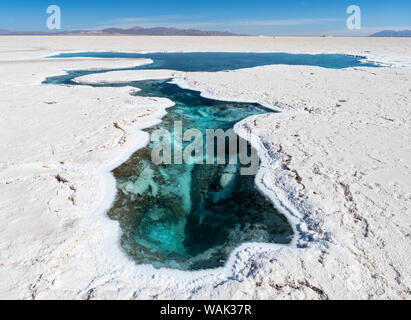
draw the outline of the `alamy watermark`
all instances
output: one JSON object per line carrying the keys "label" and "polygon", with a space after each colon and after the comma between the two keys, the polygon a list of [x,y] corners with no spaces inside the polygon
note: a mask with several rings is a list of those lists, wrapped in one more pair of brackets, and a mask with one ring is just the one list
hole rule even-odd
{"label": "alamy watermark", "polygon": [[351,5],[347,8],[346,13],[351,15],[346,19],[346,25],[349,30],[360,30],[361,28],[361,9],[359,6],[355,5]]}
{"label": "alamy watermark", "polygon": [[226,130],[218,129],[207,129],[204,134],[201,130],[194,128],[188,129],[183,132],[182,121],[174,121],[173,132],[163,129],[154,130],[151,134],[151,141],[154,145],[151,155],[151,159],[155,164],[159,165],[163,164],[167,165],[171,164],[206,165],[242,165],[240,172],[241,175],[255,175],[259,167],[259,158],[256,150],[250,147],[249,143],[245,140],[236,135],[233,129]]}
{"label": "alamy watermark", "polygon": [[46,11],[49,16],[48,15],[47,22],[47,28],[50,30],[60,30],[61,28],[61,10],[59,6],[55,5],[50,5],[47,9]]}
{"label": "alamy watermark", "polygon": [[[46,11],[48,16],[46,24],[49,30],[61,30],[61,9],[57,4],[48,6]],[[361,8],[357,5],[351,5],[346,8],[346,13],[350,15],[346,21],[346,25],[349,30],[358,30],[362,28],[361,21]]]}

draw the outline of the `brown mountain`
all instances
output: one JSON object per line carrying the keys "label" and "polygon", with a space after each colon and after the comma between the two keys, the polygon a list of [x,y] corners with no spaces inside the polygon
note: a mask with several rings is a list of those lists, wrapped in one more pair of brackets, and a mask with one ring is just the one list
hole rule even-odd
{"label": "brown mountain", "polygon": [[211,31],[204,31],[193,29],[182,29],[162,27],[145,28],[141,27],[134,27],[129,29],[113,28],[109,28],[101,30],[104,34],[117,34],[140,35],[175,35],[198,36],[232,36],[237,35],[229,32]]}
{"label": "brown mountain", "polygon": [[145,28],[136,26],[136,27],[126,29],[118,28],[108,28],[101,30],[84,30],[72,31],[50,32],[24,31],[18,31],[0,30],[0,35],[68,35],[72,34],[85,35],[141,35],[164,36],[166,35],[171,36],[177,35],[180,36],[238,36],[238,34],[228,32],[212,31],[204,31],[193,29],[182,29],[162,27]]}

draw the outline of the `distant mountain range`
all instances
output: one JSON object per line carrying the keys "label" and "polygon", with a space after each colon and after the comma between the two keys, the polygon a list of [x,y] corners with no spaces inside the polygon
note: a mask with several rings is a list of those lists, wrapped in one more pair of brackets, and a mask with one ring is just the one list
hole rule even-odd
{"label": "distant mountain range", "polygon": [[199,36],[234,36],[238,34],[228,32],[210,31],[204,31],[193,29],[182,29],[162,27],[145,28],[141,27],[136,27],[128,29],[114,28],[109,28],[101,30],[102,33],[107,34],[117,34],[140,35],[178,35]]}
{"label": "distant mountain range", "polygon": [[370,35],[370,37],[411,37],[411,30],[396,31],[388,30],[384,30]]}
{"label": "distant mountain range", "polygon": [[232,33],[228,32],[212,31],[204,31],[193,29],[182,29],[162,27],[144,28],[139,26],[127,29],[115,28],[108,28],[100,30],[88,30],[70,31],[52,32],[30,31],[18,31],[0,30],[0,35],[150,35],[152,36],[163,35],[174,36],[172,35],[185,36],[239,36],[239,34]]}
{"label": "distant mountain range", "polygon": [[[213,31],[204,31],[193,29],[183,29],[163,27],[157,27],[147,28],[136,26],[136,27],[125,29],[113,27],[100,30],[86,30],[64,31],[47,32],[39,31],[13,31],[0,29],[0,35],[137,35],[160,36],[247,36],[243,34],[237,34],[229,32]],[[390,30],[384,30],[370,35],[370,37],[411,37],[411,30],[396,31]]]}

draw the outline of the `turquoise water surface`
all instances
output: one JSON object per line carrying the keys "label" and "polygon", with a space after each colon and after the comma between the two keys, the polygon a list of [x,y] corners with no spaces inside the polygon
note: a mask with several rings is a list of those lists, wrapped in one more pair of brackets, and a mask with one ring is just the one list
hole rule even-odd
{"label": "turquoise water surface", "polygon": [[325,68],[339,69],[351,67],[366,66],[375,67],[375,64],[360,62],[366,57],[338,54],[300,54],[278,53],[254,53],[232,52],[207,52],[149,53],[145,54],[135,53],[101,52],[85,52],[81,53],[63,53],[52,57],[55,58],[91,57],[96,58],[148,58],[153,60],[153,64],[138,67],[135,69],[167,69],[171,70],[192,72],[201,71],[215,72],[225,70],[230,70],[255,67],[259,66],[284,64],[285,65],[296,65],[317,66]]}
{"label": "turquoise water surface", "polygon": [[[123,248],[138,263],[187,270],[207,269],[222,266],[233,249],[246,242],[259,242],[288,244],[292,239],[293,231],[286,218],[256,189],[253,176],[243,176],[239,174],[240,165],[215,165],[183,164],[155,165],[151,160],[151,151],[156,144],[152,143],[137,151],[127,162],[114,170],[119,192],[115,203],[108,214],[111,218],[119,221],[123,232],[121,243]],[[274,64],[313,65],[328,68],[343,68],[357,66],[372,66],[360,62],[360,57],[341,55],[298,55],[279,53],[260,54],[256,53],[162,53],[142,54],[89,52],[61,54],[55,58],[83,57],[138,58],[150,58],[154,60],[153,64],[131,69],[167,69],[185,71],[216,71]],[[172,131],[175,120],[182,121],[183,129],[198,128],[204,134],[206,129],[231,129],[236,122],[252,115],[274,112],[258,104],[226,102],[203,98],[198,92],[182,89],[166,80],[154,81],[144,81],[98,86],[132,86],[142,89],[137,94],[143,96],[165,97],[173,101],[176,105],[168,110],[168,114],[159,125],[147,130],[164,129]],[[76,85],[72,78],[88,74],[107,71],[70,71],[67,75],[48,78],[45,83],[54,84],[61,83]]]}

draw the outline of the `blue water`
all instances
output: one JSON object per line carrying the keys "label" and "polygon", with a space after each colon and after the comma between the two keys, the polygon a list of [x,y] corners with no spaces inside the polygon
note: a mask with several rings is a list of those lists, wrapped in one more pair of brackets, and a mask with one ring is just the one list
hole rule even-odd
{"label": "blue water", "polygon": [[[231,251],[243,242],[290,243],[294,232],[286,219],[254,186],[254,176],[243,176],[239,174],[239,165],[191,165],[185,164],[155,165],[151,160],[151,151],[156,144],[152,143],[138,151],[125,163],[113,171],[117,181],[119,191],[116,201],[108,215],[119,222],[123,232],[121,243],[125,251],[138,263],[150,263],[157,267],[166,267],[184,270],[194,270],[218,267],[223,265]],[[260,54],[252,53],[156,53],[150,54],[96,53],[61,54],[57,57],[150,58],[154,60],[153,64],[132,69],[168,69],[184,71],[216,71],[272,64],[313,65],[329,68],[341,68],[367,65],[359,62],[360,57],[340,55],[295,55],[279,53]],[[174,121],[182,121],[183,129],[198,128],[204,133],[206,129],[230,129],[237,122],[251,115],[274,112],[254,103],[244,103],[226,102],[203,98],[198,92],[182,89],[166,80],[158,81],[140,81],[121,84],[106,84],[97,86],[133,86],[142,90],[136,94],[144,96],[167,97],[175,103],[174,107],[168,109],[168,114],[159,125],[147,130],[164,129],[172,130]],[[72,78],[88,74],[106,71],[70,71],[67,75],[49,78],[44,82],[51,84],[61,83],[76,85]],[[231,178],[229,183],[221,183],[228,173]]]}
{"label": "blue water", "polygon": [[[109,214],[112,218],[119,220],[123,230],[123,248],[140,263],[150,262],[157,267],[171,267],[186,270],[195,270],[222,266],[230,252],[243,242],[290,243],[293,232],[285,217],[276,210],[271,203],[259,193],[254,184],[254,176],[240,176],[239,171],[240,165],[200,165],[176,164],[155,166],[151,160],[151,150],[156,144],[153,143],[135,153],[131,159],[114,171],[120,191],[116,204]],[[182,121],[184,129],[197,128],[204,133],[206,129],[230,129],[237,122],[251,115],[272,112],[258,104],[224,102],[201,97],[198,92],[182,89],[166,80],[136,82],[126,84],[143,89],[137,95],[147,96],[166,97],[172,100],[176,105],[168,110],[168,114],[160,124],[149,130],[165,129],[172,131],[174,120]],[[149,179],[156,185],[139,194],[132,189],[145,183]],[[222,175],[233,172],[230,184],[222,185]]]}
{"label": "blue water", "polygon": [[103,52],[86,52],[82,53],[63,53],[52,57],[59,58],[86,57],[101,58],[150,58],[155,62],[149,65],[138,67],[138,69],[166,69],[191,72],[202,71],[215,72],[225,70],[230,70],[268,65],[276,65],[280,64],[291,65],[300,65],[317,66],[325,68],[341,69],[351,67],[364,66],[375,67],[376,65],[368,63],[361,63],[360,61],[363,57],[339,54],[299,54],[277,53],[246,53],[236,52],[232,53],[222,52],[205,52],[175,53],[149,53],[145,54],[133,53]]}

